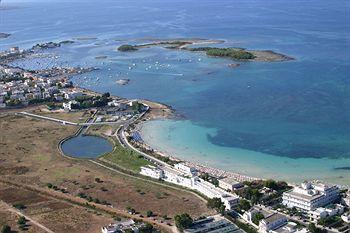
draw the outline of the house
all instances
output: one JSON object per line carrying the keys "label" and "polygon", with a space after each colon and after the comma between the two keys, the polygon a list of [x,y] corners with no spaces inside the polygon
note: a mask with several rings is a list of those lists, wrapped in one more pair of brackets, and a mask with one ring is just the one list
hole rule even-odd
{"label": "house", "polygon": [[337,215],[343,214],[344,212],[344,206],[337,204],[332,204],[325,207],[320,207],[314,210],[309,211],[309,216],[312,221],[317,221],[322,218],[331,217]]}
{"label": "house", "polygon": [[239,199],[240,200],[238,196],[234,195],[223,195],[221,198],[221,200],[224,204],[226,208],[226,210],[233,210],[235,206],[236,207],[239,203]]}
{"label": "house", "polygon": [[350,191],[348,191],[345,197],[342,198],[342,203],[346,205],[348,207],[350,207]]}
{"label": "house", "polygon": [[235,225],[223,217],[216,215],[217,216],[206,217],[208,218],[201,219],[194,221],[190,228],[185,229],[183,233],[219,233],[217,232],[226,233],[237,232],[237,233],[241,232],[239,228]]}
{"label": "house", "polygon": [[288,223],[276,229],[271,231],[271,233],[307,233],[308,231],[305,227],[299,228],[298,227],[297,223],[293,222],[288,222]]}
{"label": "house", "polygon": [[79,92],[73,91],[71,92],[67,92],[64,94],[64,98],[68,100],[73,100],[77,97],[80,97],[84,95],[82,92]]}
{"label": "house", "polygon": [[80,103],[74,100],[71,101],[67,102],[68,103],[63,103],[63,107],[65,111],[69,111],[73,109],[74,109],[74,107],[78,105],[79,107]]}
{"label": "house", "polygon": [[187,165],[183,163],[179,163],[174,165],[174,168],[181,172],[186,174],[187,175],[193,176],[197,175],[197,170],[193,167]]}
{"label": "house", "polygon": [[135,223],[135,221],[131,219],[121,222],[119,222],[102,227],[101,231],[103,232],[101,233],[111,233],[130,232],[137,233],[139,232],[139,228],[143,226],[145,224],[141,223]]}
{"label": "house", "polygon": [[337,200],[340,196],[340,192],[338,187],[334,185],[328,185],[320,183],[313,183],[305,182],[300,185],[295,187],[291,190],[283,193],[283,204],[290,208],[295,207],[306,211],[310,211],[316,209],[316,208],[325,206],[332,203]]}
{"label": "house", "polygon": [[236,179],[229,177],[221,179],[219,181],[219,187],[224,188],[222,189],[233,191],[233,190],[244,186],[243,185],[242,183],[237,181]]}
{"label": "house", "polygon": [[347,223],[350,223],[350,212],[343,214],[341,217],[342,220]]}
{"label": "house", "polygon": [[259,226],[259,232],[264,233],[266,233],[279,228],[283,226],[288,222],[287,218],[283,215],[276,213],[272,213],[260,221]]}

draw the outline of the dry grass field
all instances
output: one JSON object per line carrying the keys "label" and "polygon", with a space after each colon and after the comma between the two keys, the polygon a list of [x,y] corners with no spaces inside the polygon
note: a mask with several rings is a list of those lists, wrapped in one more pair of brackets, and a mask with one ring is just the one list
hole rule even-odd
{"label": "dry grass field", "polygon": [[[198,216],[212,213],[206,208],[206,203],[191,193],[159,185],[111,171],[94,164],[87,160],[80,160],[65,158],[59,152],[57,146],[60,140],[74,133],[78,128],[71,126],[64,126],[53,122],[28,118],[6,113],[0,113],[0,181],[10,181],[19,185],[28,185],[54,192],[60,192],[77,198],[79,193],[109,204],[116,209],[125,211],[129,206],[144,215],[147,210],[151,210],[161,219],[165,214],[171,218],[178,213],[187,212],[194,216]],[[55,232],[91,232],[86,229],[98,229],[104,224],[111,221],[111,215],[95,213],[88,209],[52,199],[43,195],[38,196],[33,193],[21,191],[19,187],[8,187],[1,185],[0,190],[0,199],[10,204],[17,202],[22,202],[28,207],[24,210],[30,216]],[[44,113],[52,117],[74,121],[83,121],[89,113],[77,112],[75,113]],[[55,186],[57,191],[47,188],[48,182]]]}

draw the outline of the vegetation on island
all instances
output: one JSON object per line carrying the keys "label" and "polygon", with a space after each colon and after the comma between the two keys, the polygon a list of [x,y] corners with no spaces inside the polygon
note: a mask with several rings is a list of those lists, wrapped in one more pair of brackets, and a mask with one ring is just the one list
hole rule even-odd
{"label": "vegetation on island", "polygon": [[1,229],[1,233],[11,233],[12,231],[10,226],[8,225],[4,225]]}
{"label": "vegetation on island", "polygon": [[118,51],[124,52],[129,51],[134,51],[138,50],[137,47],[137,46],[126,44],[124,45],[122,45],[118,47]]}
{"label": "vegetation on island", "polygon": [[198,47],[196,48],[186,48],[186,50],[193,51],[201,51],[206,52],[206,55],[211,56],[222,57],[226,57],[231,58],[237,60],[250,60],[255,58],[255,57],[252,53],[239,48],[227,48],[207,47]]}

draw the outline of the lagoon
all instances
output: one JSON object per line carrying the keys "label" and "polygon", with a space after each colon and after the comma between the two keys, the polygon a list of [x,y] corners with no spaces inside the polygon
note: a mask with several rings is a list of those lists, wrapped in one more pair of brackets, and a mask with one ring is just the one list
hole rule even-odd
{"label": "lagoon", "polygon": [[71,157],[80,158],[96,158],[104,154],[112,151],[113,149],[113,145],[107,140],[101,137],[96,136],[84,135],[80,135],[76,137],[73,137],[65,141],[61,144],[61,148],[64,154]]}

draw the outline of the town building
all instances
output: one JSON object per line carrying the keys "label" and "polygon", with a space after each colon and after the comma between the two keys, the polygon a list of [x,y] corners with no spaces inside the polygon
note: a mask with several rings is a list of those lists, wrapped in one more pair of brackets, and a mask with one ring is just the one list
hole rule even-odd
{"label": "town building", "polygon": [[79,105],[79,102],[78,102],[74,100],[70,101],[66,103],[63,103],[63,107],[65,111],[70,111],[75,107],[73,106]]}
{"label": "town building", "polygon": [[264,233],[271,232],[269,231],[275,230],[287,224],[288,221],[286,217],[283,215],[276,213],[272,213],[260,221],[259,226],[259,232]]}
{"label": "town building", "polygon": [[343,214],[341,217],[342,220],[347,223],[350,223],[350,212]]}
{"label": "town building", "polygon": [[102,227],[101,231],[103,232],[101,233],[117,233],[130,232],[137,233],[139,232],[139,228],[143,226],[145,224],[141,223],[135,223],[135,221],[131,219],[121,222],[119,222],[107,225],[107,226]]}
{"label": "town building", "polygon": [[196,176],[197,174],[197,170],[193,167],[187,165],[183,163],[179,163],[174,165],[174,168],[181,172],[185,173],[187,175]]}
{"label": "town building", "polygon": [[286,206],[290,208],[295,207],[307,211],[313,210],[319,207],[322,207],[332,203],[339,198],[339,188],[334,185],[328,185],[320,183],[313,183],[305,182],[300,185],[295,187],[291,190],[283,193],[283,201],[282,203]]}
{"label": "town building", "polygon": [[350,191],[348,191],[345,197],[342,198],[342,203],[346,205],[348,207],[350,207]]}
{"label": "town building", "polygon": [[164,178],[164,171],[154,166],[149,165],[147,166],[143,166],[142,165],[140,174],[151,177],[156,179],[160,179]]}
{"label": "town building", "polygon": [[332,204],[325,207],[320,207],[314,210],[309,211],[309,216],[311,221],[315,221],[315,222],[322,218],[331,217],[336,215],[340,215],[344,213],[344,206],[337,204]]}
{"label": "town building", "polygon": [[223,188],[223,189],[232,191],[238,188],[243,187],[243,184],[240,182],[239,182],[235,179],[231,177],[226,177],[228,178],[219,179],[219,187]]}
{"label": "town building", "polygon": [[236,233],[244,233],[243,231],[226,219],[218,215],[217,215],[194,221],[194,222],[191,227],[184,230],[184,233]]}

